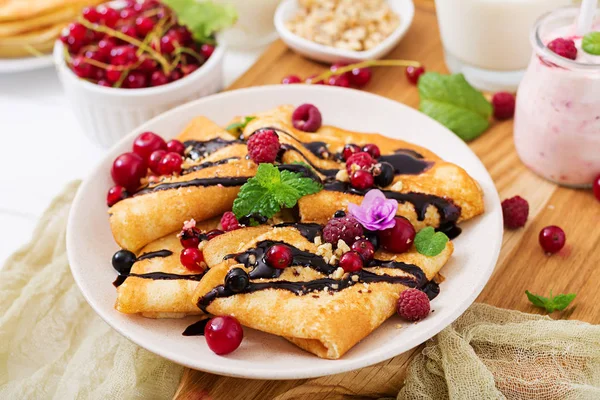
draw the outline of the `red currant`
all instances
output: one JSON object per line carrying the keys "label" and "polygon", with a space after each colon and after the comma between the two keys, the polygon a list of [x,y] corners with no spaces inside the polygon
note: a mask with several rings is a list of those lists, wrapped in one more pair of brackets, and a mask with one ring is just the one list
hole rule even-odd
{"label": "red currant", "polygon": [[295,84],[300,83],[303,81],[298,76],[294,75],[290,75],[285,77],[284,77],[281,82],[283,84]]}
{"label": "red currant", "polygon": [[137,154],[141,156],[144,160],[148,160],[150,156],[154,151],[159,150],[165,150],[167,147],[166,143],[163,138],[156,134],[148,131],[141,134],[134,140],[133,147],[133,151]]}
{"label": "red currant", "polygon": [[177,153],[171,152],[165,155],[160,161],[158,165],[158,171],[160,175],[164,175],[179,174],[181,171],[181,167],[183,160],[182,156]]}
{"label": "red currant", "polygon": [[420,77],[424,72],[425,74],[425,69],[423,66],[417,67],[410,66],[406,68],[406,74],[407,78],[412,84],[417,85],[418,82]]}
{"label": "red currant", "polygon": [[333,86],[344,87],[346,88],[350,87],[350,82],[349,78],[345,75],[334,75],[330,77],[329,76],[327,83],[329,86]]}
{"label": "red currant", "polygon": [[115,28],[120,18],[119,12],[112,8],[104,6],[99,11],[101,21],[109,28]]}
{"label": "red currant", "polygon": [[151,57],[142,56],[141,61],[141,62],[137,68],[139,70],[145,72],[150,73],[156,70],[158,65],[156,61],[150,58]]}
{"label": "red currant", "polygon": [[600,201],[600,175],[599,175],[594,179],[593,184],[593,192],[597,200]]}
{"label": "red currant", "polygon": [[241,324],[234,317],[228,316],[220,316],[212,318],[206,325],[204,332],[207,345],[213,352],[219,355],[225,355],[231,353],[239,347],[243,339],[243,330]]}
{"label": "red currant", "polygon": [[78,77],[83,78],[91,78],[93,70],[91,65],[84,60],[86,59],[82,56],[77,56],[72,59],[71,66],[73,71]]}
{"label": "red currant", "polygon": [[137,34],[141,37],[146,37],[154,28],[155,24],[154,20],[148,17],[141,16],[135,19],[135,28],[137,32]]}
{"label": "red currant", "polygon": [[112,84],[106,80],[102,79],[100,80],[98,80],[97,84],[100,86],[108,87],[112,87]]}
{"label": "red currant", "polygon": [[372,74],[370,68],[366,67],[362,68],[356,68],[351,71],[350,82],[354,85],[360,88],[366,85],[370,81]]}
{"label": "red currant", "polygon": [[100,53],[105,60],[109,58],[112,50],[115,46],[116,44],[114,40],[110,38],[103,38],[105,39],[101,39],[98,43],[98,47],[97,52]]}
{"label": "red currant", "polygon": [[169,79],[165,74],[163,71],[154,71],[151,75],[150,82],[150,86],[154,87],[157,86],[165,85],[165,84],[169,83]]}
{"label": "red currant", "polygon": [[160,161],[161,161],[163,157],[167,154],[167,151],[160,149],[162,150],[156,150],[152,152],[148,159],[148,166],[151,170],[153,173],[158,174],[160,175],[159,168]]}
{"label": "red currant", "polygon": [[115,186],[111,188],[110,188],[107,195],[107,203],[108,207],[111,207],[118,202],[128,197],[128,194],[125,188],[121,186]]}
{"label": "red currant", "polygon": [[374,184],[374,179],[373,175],[369,172],[364,170],[357,170],[352,173],[350,177],[350,184],[355,188],[361,190],[365,190],[371,188]]}
{"label": "red currant", "polygon": [[363,267],[363,260],[361,256],[358,252],[354,251],[350,251],[343,254],[340,260],[339,265],[345,272],[355,272],[361,270]]}
{"label": "red currant", "polygon": [[539,243],[546,253],[552,254],[557,252],[561,250],[565,244],[566,238],[565,232],[561,228],[557,226],[547,226],[540,231],[539,238]]}
{"label": "red currant", "polygon": [[369,240],[365,239],[360,239],[351,245],[352,250],[360,254],[365,263],[368,263],[373,260],[375,251],[373,244]]}
{"label": "red currant", "polygon": [[113,66],[109,66],[106,70],[105,75],[107,80],[111,83],[115,83],[119,81],[123,72],[115,67]]}
{"label": "red currant", "polygon": [[362,151],[366,152],[371,155],[371,157],[375,158],[375,159],[379,158],[381,154],[380,150],[378,146],[374,144],[367,144],[363,146]]}
{"label": "red currant", "polygon": [[215,48],[213,45],[207,44],[202,44],[200,51],[201,55],[206,59],[209,59],[212,55],[214,52]]}
{"label": "red currant", "polygon": [[101,17],[96,8],[92,7],[85,7],[82,12],[83,18],[92,23],[96,23],[99,22]]}
{"label": "red currant", "polygon": [[138,36],[138,34],[136,28],[132,25],[125,25],[120,28],[120,30],[121,32],[126,35],[132,38],[137,38]]}
{"label": "red currant", "polygon": [[180,238],[180,242],[183,248],[197,248],[200,242],[200,231],[196,228],[192,228],[188,229],[184,229],[181,234]]}
{"label": "red currant", "polygon": [[135,153],[126,153],[117,157],[113,163],[111,171],[111,175],[115,183],[126,188],[130,192],[134,192],[137,187],[139,186],[141,178],[146,175],[147,168],[144,159]]}
{"label": "red currant", "polygon": [[87,37],[87,28],[80,23],[71,23],[68,28],[70,37],[74,39],[76,41],[84,41]]}
{"label": "red currant", "polygon": [[278,269],[283,269],[291,265],[293,258],[292,251],[287,245],[277,244],[270,247],[267,252],[265,256],[265,260],[270,267]]}
{"label": "red currant", "polygon": [[385,230],[379,231],[379,237],[381,246],[386,250],[397,253],[403,253],[410,249],[414,241],[416,233],[414,227],[406,218],[400,217],[395,217],[395,223],[394,227]]}
{"label": "red currant", "polygon": [[128,45],[114,47],[110,52],[110,61],[112,65],[121,66],[125,66],[133,64],[137,62],[138,58],[135,47]]}
{"label": "red currant", "polygon": [[314,79],[317,75],[318,74],[314,74],[305,79],[305,83],[308,84],[316,84],[323,85],[326,83],[322,80],[316,81]]}
{"label": "red currant", "polygon": [[185,147],[183,143],[178,140],[174,139],[166,143],[166,148],[168,152],[172,152],[177,153],[181,155],[183,155],[185,151]]}
{"label": "red currant", "polygon": [[514,115],[516,102],[515,100],[515,96],[510,93],[506,92],[499,92],[495,93],[492,99],[492,103],[494,111],[494,117],[498,120],[502,120],[512,118]]}
{"label": "red currant", "polygon": [[124,83],[124,88],[135,89],[143,88],[147,86],[147,80],[146,75],[141,72],[135,71],[131,71],[127,76]]}
{"label": "red currant", "polygon": [[358,145],[352,144],[349,144],[345,145],[342,151],[342,157],[345,162],[352,154],[357,153],[361,151],[361,149]]}
{"label": "red currant", "polygon": [[202,272],[205,268],[205,263],[202,251],[195,247],[191,247],[189,248],[184,248],[180,255],[180,261],[182,265],[186,268],[191,271],[198,272]]}

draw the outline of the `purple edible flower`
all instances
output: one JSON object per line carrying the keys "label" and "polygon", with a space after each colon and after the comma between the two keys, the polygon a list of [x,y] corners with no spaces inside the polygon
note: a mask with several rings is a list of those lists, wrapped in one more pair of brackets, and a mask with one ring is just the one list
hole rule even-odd
{"label": "purple edible flower", "polygon": [[360,206],[352,203],[348,204],[348,212],[356,219],[367,229],[372,231],[383,230],[391,228],[395,225],[395,218],[398,207],[398,202],[393,199],[387,199],[381,191],[376,189],[371,189],[365,196]]}

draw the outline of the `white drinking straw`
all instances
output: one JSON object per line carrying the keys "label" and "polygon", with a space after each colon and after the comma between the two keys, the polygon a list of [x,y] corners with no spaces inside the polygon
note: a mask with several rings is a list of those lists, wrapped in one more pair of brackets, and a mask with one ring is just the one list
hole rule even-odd
{"label": "white drinking straw", "polygon": [[577,35],[582,36],[586,34],[591,30],[593,22],[597,7],[598,0],[582,0],[582,2],[579,15],[577,19]]}

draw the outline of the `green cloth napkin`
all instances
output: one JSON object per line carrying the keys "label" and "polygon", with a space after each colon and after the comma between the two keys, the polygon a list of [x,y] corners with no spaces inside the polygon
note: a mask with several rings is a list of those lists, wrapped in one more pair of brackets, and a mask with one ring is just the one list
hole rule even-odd
{"label": "green cloth napkin", "polygon": [[93,312],[77,288],[70,272],[66,252],[65,233],[69,209],[79,183],[73,181],[52,203],[42,217],[29,244],[11,256],[0,272],[0,392],[0,399],[168,399],[174,395],[183,372],[183,368],[145,350],[130,342],[111,328]]}

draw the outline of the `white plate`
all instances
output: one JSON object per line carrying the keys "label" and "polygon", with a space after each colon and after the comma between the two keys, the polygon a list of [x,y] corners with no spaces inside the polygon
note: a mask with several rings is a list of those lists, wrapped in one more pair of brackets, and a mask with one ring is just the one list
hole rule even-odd
{"label": "white plate", "polygon": [[[493,182],[482,164],[465,143],[444,127],[420,112],[392,100],[357,90],[311,85],[278,85],[237,90],[207,97],[176,108],[147,122],[122,140],[111,150],[82,185],[74,201],[67,228],[67,247],[71,268],[76,281],[89,304],[105,321],[130,340],[151,351],[180,364],[196,369],[223,375],[261,379],[297,379],[321,376],[357,369],[391,358],[424,342],[455,320],[474,300],[488,280],[494,268],[500,249],[503,231],[500,203]],[[194,116],[204,115],[223,125],[234,116],[251,114],[285,104],[298,104],[314,103],[321,111],[325,123],[363,132],[380,132],[391,137],[401,138],[425,146],[446,159],[462,166],[478,181],[485,193],[485,214],[461,225],[464,231],[455,241],[455,254],[441,272],[447,278],[441,285],[441,293],[432,303],[433,313],[426,319],[416,324],[405,323],[400,330],[395,325],[402,322],[399,317],[394,316],[338,360],[325,360],[303,351],[281,338],[245,328],[245,338],[240,348],[226,356],[217,356],[207,347],[204,337],[183,337],[182,331],[198,318],[187,318],[183,320],[153,320],[119,313],[113,308],[116,295],[112,282],[117,276],[111,265],[111,257],[118,248],[112,237],[106,212],[105,195],[112,183],[109,172],[112,161],[119,154],[130,150],[133,139],[141,132],[151,130],[167,138],[177,135]],[[348,321],[348,329],[352,329],[352,321]]]}
{"label": "white plate", "polygon": [[12,73],[21,72],[45,68],[49,67],[53,65],[53,59],[52,55],[46,55],[38,57],[32,57],[9,59],[0,59],[0,73]]}
{"label": "white plate", "polygon": [[345,50],[323,45],[301,37],[291,32],[284,24],[295,15],[299,8],[297,0],[284,0],[278,7],[275,14],[274,21],[275,26],[282,40],[293,50],[309,58],[319,61],[331,63],[340,62],[355,62],[381,58],[391,51],[399,42],[407,32],[412,22],[415,10],[414,5],[412,0],[388,0],[390,7],[395,13],[399,15],[400,21],[399,25],[394,32],[378,45],[369,50],[359,51]]}

